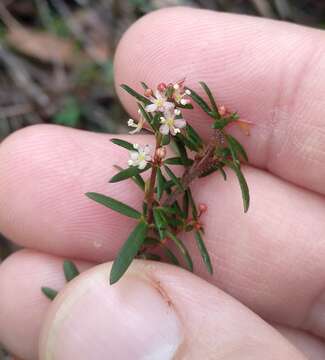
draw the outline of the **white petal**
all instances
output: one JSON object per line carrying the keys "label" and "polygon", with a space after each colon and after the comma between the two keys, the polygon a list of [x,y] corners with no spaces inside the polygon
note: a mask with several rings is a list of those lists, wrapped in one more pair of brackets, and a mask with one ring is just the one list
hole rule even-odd
{"label": "white petal", "polygon": [[151,153],[151,151],[152,147],[150,145],[146,145],[144,148],[144,153],[147,155]]}
{"label": "white petal", "polygon": [[138,149],[139,147],[140,146],[136,143],[132,145],[134,146],[133,147],[134,149]]}
{"label": "white petal", "polygon": [[141,169],[141,170],[145,168],[147,163],[147,161],[145,160],[141,160],[143,161],[140,161],[138,165],[139,169]]}
{"label": "white petal", "polygon": [[176,128],[180,129],[185,127],[186,125],[186,121],[183,119],[175,119],[174,124]]}
{"label": "white petal", "polygon": [[157,110],[157,106],[154,102],[153,104],[150,104],[145,107],[145,110],[148,112],[153,112]]}
{"label": "white petal", "polygon": [[180,89],[179,88],[179,83],[178,85],[177,83],[173,85],[173,88],[176,90]]}
{"label": "white petal", "polygon": [[190,95],[191,95],[191,91],[188,89],[186,89],[185,92],[185,94]]}
{"label": "white petal", "polygon": [[178,109],[175,109],[174,111],[175,115],[180,115],[181,113],[182,112]]}
{"label": "white petal", "polygon": [[159,129],[160,133],[164,135],[168,135],[169,134],[169,130],[170,130],[168,126],[166,124],[162,124],[164,125],[161,125]]}
{"label": "white petal", "polygon": [[135,163],[131,160],[128,160],[128,164],[129,166],[133,166],[134,164]]}
{"label": "white petal", "polygon": [[137,161],[138,157],[139,157],[139,153],[134,151],[131,151],[130,154],[130,159],[133,161]]}
{"label": "white petal", "polygon": [[164,108],[168,110],[170,110],[174,108],[174,103],[166,101],[164,105]]}
{"label": "white petal", "polygon": [[127,123],[129,125],[127,126],[134,127],[135,124],[133,119],[130,118]]}
{"label": "white petal", "polygon": [[129,134],[135,134],[141,131],[141,128],[140,127],[136,127],[134,130],[130,131],[129,130]]}
{"label": "white petal", "polygon": [[180,101],[181,105],[185,105],[189,103],[190,103],[190,101],[186,99],[181,99]]}

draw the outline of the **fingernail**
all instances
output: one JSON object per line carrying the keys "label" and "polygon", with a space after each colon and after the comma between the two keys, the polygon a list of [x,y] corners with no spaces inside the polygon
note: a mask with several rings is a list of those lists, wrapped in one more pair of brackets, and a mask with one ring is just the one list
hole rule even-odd
{"label": "fingernail", "polygon": [[182,328],[181,323],[175,310],[164,294],[156,288],[153,282],[133,273],[127,274],[116,284],[109,286],[107,268],[100,267],[100,271],[91,270],[88,274],[82,275],[67,292],[62,294],[49,317],[42,341],[41,349],[42,359],[49,360],[93,359],[144,360],[167,360],[173,358],[182,341]]}

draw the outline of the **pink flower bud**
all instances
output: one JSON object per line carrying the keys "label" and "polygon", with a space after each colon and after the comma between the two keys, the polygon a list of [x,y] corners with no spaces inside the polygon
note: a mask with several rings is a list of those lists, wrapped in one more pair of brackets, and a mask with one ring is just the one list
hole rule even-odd
{"label": "pink flower bud", "polygon": [[158,91],[160,92],[164,92],[166,90],[167,86],[166,84],[162,82],[163,83],[159,83],[157,87]]}
{"label": "pink flower bud", "polygon": [[227,111],[226,107],[224,105],[220,105],[219,107],[218,105],[218,111],[220,115],[221,116],[225,116],[227,112]]}
{"label": "pink flower bud", "polygon": [[166,149],[165,147],[161,147],[156,150],[156,154],[157,158],[162,159],[164,159],[166,155]]}
{"label": "pink flower bud", "polygon": [[206,212],[207,210],[208,209],[206,204],[202,203],[200,203],[198,207],[199,211],[202,213]]}
{"label": "pink flower bud", "polygon": [[149,88],[145,90],[144,94],[146,97],[150,97],[153,96],[153,92],[152,89]]}

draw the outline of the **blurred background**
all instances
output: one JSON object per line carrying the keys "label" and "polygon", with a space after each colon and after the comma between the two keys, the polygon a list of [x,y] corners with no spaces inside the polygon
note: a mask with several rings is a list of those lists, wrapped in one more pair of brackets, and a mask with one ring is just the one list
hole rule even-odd
{"label": "blurred background", "polygon": [[[12,132],[29,125],[41,123],[52,123],[94,131],[116,133],[126,131],[125,122],[120,119],[128,119],[114,94],[113,59],[116,46],[123,32],[136,20],[147,13],[160,8],[179,5],[252,15],[288,21],[325,29],[325,0],[159,0],[0,0],[0,142]],[[14,250],[14,246],[0,234],[0,262]],[[0,360],[8,358],[0,345]]]}

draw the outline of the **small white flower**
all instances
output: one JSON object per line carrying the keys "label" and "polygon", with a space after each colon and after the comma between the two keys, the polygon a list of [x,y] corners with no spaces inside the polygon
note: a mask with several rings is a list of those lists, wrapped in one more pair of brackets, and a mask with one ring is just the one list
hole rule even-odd
{"label": "small white flower", "polygon": [[140,115],[139,120],[137,123],[132,119],[130,118],[127,123],[129,127],[134,128],[134,130],[128,132],[131,134],[134,134],[140,132],[145,122],[145,120],[141,113]]}
{"label": "small white flower", "polygon": [[155,93],[155,97],[149,97],[149,98],[152,103],[146,106],[145,109],[148,112],[153,112],[158,111],[163,112],[171,109],[174,108],[174,104],[172,102],[168,102],[167,99],[167,97],[157,90]]}
{"label": "small white flower", "polygon": [[[173,97],[176,103],[178,103],[182,105],[185,105],[191,102],[190,101],[189,99],[184,99],[184,96],[190,95],[191,94],[190,90],[186,89],[184,92],[184,88],[180,86],[177,84],[173,85],[174,89]],[[176,87],[174,86],[177,85]]]}
{"label": "small white flower", "polygon": [[181,114],[181,111],[179,109],[175,109],[174,112],[176,116],[177,114],[177,116]]}
{"label": "small white flower", "polygon": [[161,125],[159,129],[160,133],[164,135],[168,135],[170,133],[174,136],[178,133],[180,133],[180,129],[184,128],[186,125],[186,121],[182,118],[175,119],[175,113],[168,111],[169,112],[165,112],[163,117],[160,117],[161,123]]}
{"label": "small white flower", "polygon": [[143,147],[139,146],[138,144],[134,144],[133,147],[136,151],[131,151],[129,152],[130,156],[130,158],[128,161],[128,165],[131,166],[136,166],[141,170],[145,168],[147,164],[151,159],[151,150],[152,150],[150,145],[146,145]]}

